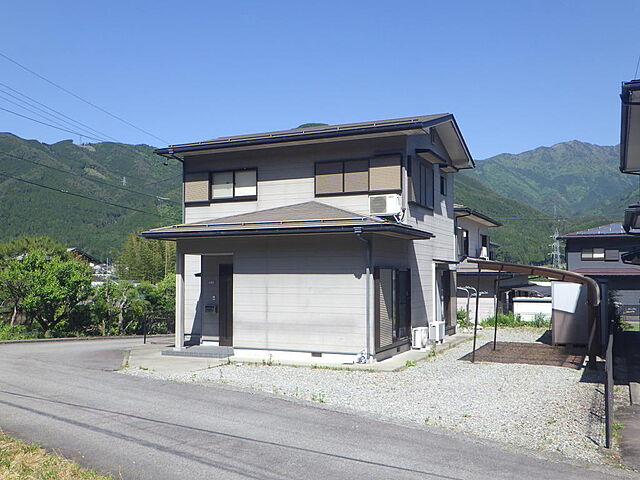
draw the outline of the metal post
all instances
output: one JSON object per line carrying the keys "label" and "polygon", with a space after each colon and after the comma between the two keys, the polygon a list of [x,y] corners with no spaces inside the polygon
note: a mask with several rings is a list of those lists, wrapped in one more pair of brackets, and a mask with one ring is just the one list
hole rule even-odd
{"label": "metal post", "polygon": [[147,318],[149,318],[145,315],[143,318],[143,344],[146,344],[147,336]]}
{"label": "metal post", "polygon": [[481,268],[479,264],[478,267],[477,281],[476,296],[475,315],[474,328],[473,347],[472,354],[472,358],[471,362],[475,364],[475,355],[477,340],[477,331],[479,312],[479,307],[480,285],[480,278]]}
{"label": "metal post", "polygon": [[498,313],[500,289],[500,279],[501,269],[498,273],[498,276],[495,282],[496,297],[495,304],[495,313],[494,328],[493,351],[496,351],[497,335],[498,317]]}

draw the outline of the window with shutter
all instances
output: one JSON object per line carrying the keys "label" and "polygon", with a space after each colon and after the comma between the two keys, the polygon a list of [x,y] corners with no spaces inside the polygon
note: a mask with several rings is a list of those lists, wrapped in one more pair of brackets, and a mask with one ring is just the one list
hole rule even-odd
{"label": "window with shutter", "polygon": [[340,162],[324,162],[316,163],[315,168],[315,191],[316,195],[321,195],[340,194],[344,192],[343,177],[343,162],[339,161]]}
{"label": "window with shutter", "polygon": [[189,173],[185,174],[184,183],[184,199],[185,203],[194,202],[205,202],[209,201],[209,176],[208,172],[198,172],[196,173]]}
{"label": "window with shutter", "polygon": [[368,159],[361,159],[359,160],[350,160],[344,162],[344,192],[346,193],[369,192],[369,163]]}
{"label": "window with shutter", "polygon": [[385,155],[370,158],[369,173],[369,187],[371,192],[396,191],[401,189],[401,155]]}

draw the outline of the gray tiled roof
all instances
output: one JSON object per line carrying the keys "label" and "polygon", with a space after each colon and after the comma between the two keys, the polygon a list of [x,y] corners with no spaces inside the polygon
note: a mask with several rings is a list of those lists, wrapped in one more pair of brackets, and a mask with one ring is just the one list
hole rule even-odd
{"label": "gray tiled roof", "polygon": [[629,235],[623,229],[622,223],[614,223],[595,227],[582,231],[575,232],[564,235],[558,238],[564,239],[568,238],[585,237],[615,236],[625,236]]}
{"label": "gray tiled roof", "polygon": [[233,235],[237,236],[267,234],[309,233],[334,233],[353,232],[353,228],[360,227],[363,231],[376,232],[384,232],[412,238],[432,238],[433,234],[406,225],[352,212],[314,201],[308,202],[208,220],[195,223],[167,226],[142,232],[142,236],[150,238],[164,238],[171,239],[181,237],[214,236]]}
{"label": "gray tiled roof", "polygon": [[305,134],[318,134],[342,131],[354,131],[371,128],[411,124],[416,124],[416,129],[423,123],[446,118],[451,115],[447,113],[436,114],[372,121],[332,125],[326,125],[267,132],[224,137],[219,137],[212,139],[199,142],[171,145],[173,147],[178,147],[194,145],[222,143],[226,143],[244,140],[258,140],[268,138],[281,137]]}

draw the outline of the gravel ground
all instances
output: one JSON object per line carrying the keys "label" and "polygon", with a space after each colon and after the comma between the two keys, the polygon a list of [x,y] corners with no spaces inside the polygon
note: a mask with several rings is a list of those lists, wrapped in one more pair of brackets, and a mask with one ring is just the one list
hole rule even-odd
{"label": "gravel ground", "polygon": [[[123,373],[202,384],[225,384],[303,399],[389,418],[393,418],[442,427],[522,447],[559,452],[565,456],[597,463],[609,463],[599,446],[604,444],[604,425],[602,421],[604,410],[603,388],[598,375],[567,368],[509,364],[472,364],[457,359],[471,351],[471,343],[467,342],[399,372],[384,372],[342,371],[318,368],[232,364],[184,375],[164,376],[140,369],[125,369]],[[498,340],[528,342],[536,340],[544,329],[507,329],[499,330]],[[491,335],[485,331],[478,345],[486,344]]]}

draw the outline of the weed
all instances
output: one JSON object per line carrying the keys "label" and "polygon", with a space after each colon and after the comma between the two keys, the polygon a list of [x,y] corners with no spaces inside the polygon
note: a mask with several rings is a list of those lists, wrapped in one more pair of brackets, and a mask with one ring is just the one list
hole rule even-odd
{"label": "weed", "polygon": [[621,431],[625,427],[621,423],[615,422],[613,423],[612,424],[612,430],[615,432]]}
{"label": "weed", "polygon": [[430,417],[425,417],[424,422],[426,424],[428,424],[430,420]]}
{"label": "weed", "polygon": [[320,403],[325,403],[326,395],[323,393],[313,393],[311,396],[311,400]]}
{"label": "weed", "polygon": [[552,418],[548,418],[546,422],[548,425],[552,425],[552,424],[556,423],[557,420],[555,418],[551,417]]}
{"label": "weed", "polygon": [[150,369],[146,367],[141,366],[137,367],[141,370],[145,371],[149,371]]}
{"label": "weed", "polygon": [[466,413],[461,415],[463,416],[461,417],[466,418],[470,418],[471,416],[471,415]]}
{"label": "weed", "polygon": [[416,362],[411,360],[407,360],[405,364],[405,367],[412,367],[416,365]]}

